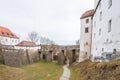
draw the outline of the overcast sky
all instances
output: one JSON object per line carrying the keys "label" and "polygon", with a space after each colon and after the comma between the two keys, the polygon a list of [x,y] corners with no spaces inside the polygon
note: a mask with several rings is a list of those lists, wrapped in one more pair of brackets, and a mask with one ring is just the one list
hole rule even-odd
{"label": "overcast sky", "polygon": [[33,31],[34,31],[38,32],[40,36],[44,36],[49,38],[55,41],[59,44],[74,44],[75,41],[80,38],[80,17],[86,10],[93,9],[94,5],[94,0],[0,0],[0,25],[3,26],[7,27],[13,31],[15,33],[19,34],[23,39],[27,39],[27,34]]}

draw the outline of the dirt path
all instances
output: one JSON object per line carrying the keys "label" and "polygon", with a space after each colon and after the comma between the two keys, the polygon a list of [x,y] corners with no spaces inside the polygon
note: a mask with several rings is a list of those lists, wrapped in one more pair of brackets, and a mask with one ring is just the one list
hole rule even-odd
{"label": "dirt path", "polygon": [[70,76],[70,70],[68,69],[68,65],[64,65],[66,66],[63,66],[64,71],[61,77],[60,76],[60,80],[69,80]]}

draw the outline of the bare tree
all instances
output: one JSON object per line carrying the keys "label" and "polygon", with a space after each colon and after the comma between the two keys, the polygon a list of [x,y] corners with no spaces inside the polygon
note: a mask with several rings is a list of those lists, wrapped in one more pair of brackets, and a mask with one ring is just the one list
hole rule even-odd
{"label": "bare tree", "polygon": [[47,44],[52,45],[50,44],[55,44],[55,42],[54,41],[49,39],[49,38],[44,37],[40,37],[40,44]]}
{"label": "bare tree", "polygon": [[30,32],[28,35],[29,39],[34,42],[37,42],[39,40],[39,36],[37,32]]}

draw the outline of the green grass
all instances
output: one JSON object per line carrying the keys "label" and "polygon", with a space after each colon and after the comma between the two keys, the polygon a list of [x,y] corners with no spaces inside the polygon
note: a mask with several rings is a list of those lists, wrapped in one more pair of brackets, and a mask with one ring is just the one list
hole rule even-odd
{"label": "green grass", "polygon": [[80,63],[76,66],[72,66],[70,67],[71,73],[71,75],[70,80],[120,80],[120,60],[108,62],[96,63],[98,62],[92,62],[88,60],[85,61]]}
{"label": "green grass", "polygon": [[0,80],[17,80],[21,79],[24,75],[25,74],[24,70],[17,68],[15,68],[3,65],[0,64]]}
{"label": "green grass", "polygon": [[[55,62],[46,63],[42,61],[40,61],[40,62],[28,65],[23,66],[18,68],[8,67],[7,65],[7,69],[5,68],[6,66],[5,67],[4,65],[2,70],[0,66],[0,78],[1,78],[0,80],[59,80],[60,77],[63,71],[62,66],[59,65]],[[15,77],[11,76],[7,76],[12,74],[12,75],[16,75]],[[5,74],[1,74],[4,73],[6,71],[10,72],[8,73],[6,72]],[[16,78],[18,75],[19,77],[16,79]],[[12,72],[11,70],[12,68]]]}

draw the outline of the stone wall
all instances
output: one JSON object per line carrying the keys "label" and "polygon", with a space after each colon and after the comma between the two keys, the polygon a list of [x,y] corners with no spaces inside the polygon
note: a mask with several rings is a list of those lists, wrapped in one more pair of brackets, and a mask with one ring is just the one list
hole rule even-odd
{"label": "stone wall", "polygon": [[52,60],[53,56],[52,58],[52,53],[48,51],[46,54],[46,58],[45,61],[48,62],[52,62],[53,58]]}
{"label": "stone wall", "polygon": [[64,65],[66,63],[70,63],[70,64],[74,63],[77,59],[76,58],[76,51],[70,50],[66,51],[68,50],[61,50],[57,51],[49,50],[51,51],[47,50],[48,51],[34,50],[30,49],[26,50],[21,49],[7,48],[2,48],[4,49],[0,49],[0,63],[5,64],[11,66],[15,66],[15,67],[24,65],[29,64],[36,62],[40,60],[42,60],[46,62],[52,62],[53,60],[57,60],[59,64]]}
{"label": "stone wall", "polygon": [[16,66],[21,66],[27,64],[28,64],[39,61],[39,55],[37,50],[24,50],[20,49],[22,50],[8,49],[2,49],[2,53],[3,55],[1,59],[3,59],[4,64],[6,65],[13,66],[18,67]]}
{"label": "stone wall", "polygon": [[65,56],[63,52],[60,52],[58,55],[58,64],[63,65],[65,64]]}
{"label": "stone wall", "polygon": [[28,60],[29,63],[33,63],[39,61],[40,59],[39,58],[39,54],[37,50],[27,50],[26,52]]}
{"label": "stone wall", "polygon": [[0,49],[0,64],[4,64],[4,60],[2,52],[2,49]]}
{"label": "stone wall", "polygon": [[13,66],[20,66],[26,64],[28,64],[28,61],[26,56],[26,52],[22,50],[5,50],[1,51],[3,52],[4,61],[6,65]]}

